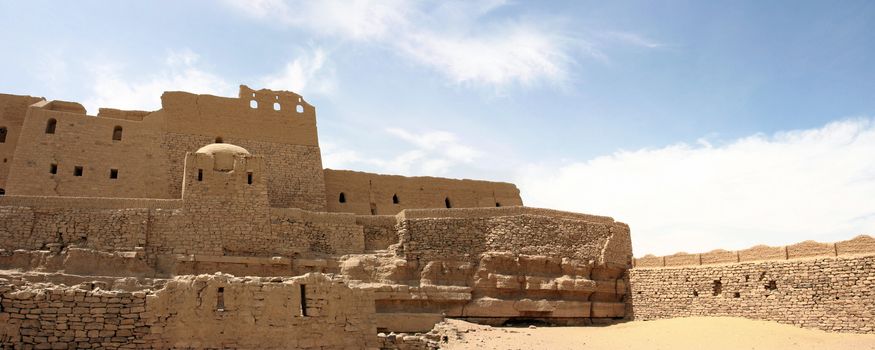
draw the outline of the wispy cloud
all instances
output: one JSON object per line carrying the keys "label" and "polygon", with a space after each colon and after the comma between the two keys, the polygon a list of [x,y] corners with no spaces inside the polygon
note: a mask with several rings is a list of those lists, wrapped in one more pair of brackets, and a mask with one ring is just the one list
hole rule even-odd
{"label": "wispy cloud", "polygon": [[682,143],[661,148],[619,152],[587,161],[567,164],[557,170],[547,166],[532,165],[517,179],[527,205],[552,207],[576,211],[609,215],[631,224],[636,255],[649,253],[668,254],[678,251],[701,252],[717,248],[737,249],[759,244],[785,244],[808,239],[839,240],[863,233],[875,233],[875,147],[875,119],[854,119],[831,123],[816,129],[781,132],[771,136],[755,135],[717,146],[703,140],[694,145]]}
{"label": "wispy cloud", "polygon": [[374,171],[404,175],[440,175],[448,173],[453,167],[471,163],[482,156],[481,152],[463,143],[455,134],[444,131],[434,131],[418,132],[397,128],[385,129],[386,133],[408,143],[411,147],[393,156],[384,158],[363,155],[353,150],[331,143],[322,143],[323,162],[326,167],[339,169],[360,166],[366,166]]}
{"label": "wispy cloud", "polygon": [[134,109],[153,110],[161,108],[160,97],[164,91],[187,91],[197,93],[225,95],[231,95],[235,92],[233,86],[218,75],[212,73],[199,66],[200,58],[195,52],[187,50],[173,51],[168,53],[163,67],[144,77],[137,77],[129,71],[130,68],[118,62],[104,60],[91,66],[91,71],[94,76],[94,82],[92,94],[84,103],[90,113],[96,113],[99,107],[109,107],[125,109]]}
{"label": "wispy cloud", "polygon": [[314,48],[310,52],[306,52],[297,58],[287,63],[282,70],[276,73],[262,78],[260,83],[263,87],[276,90],[285,90],[294,91],[302,94],[309,93],[331,94],[335,91],[336,85],[335,73],[328,63],[328,54],[321,48]]}
{"label": "wispy cloud", "polygon": [[[397,1],[301,1],[261,0],[255,1],[225,0],[231,7],[256,18],[271,20],[289,26],[304,29],[320,35],[355,41],[377,43],[416,63],[432,69],[448,78],[452,83],[488,86],[498,88],[515,85],[530,86],[544,83],[561,85],[570,77],[572,66],[584,56],[602,60],[606,56],[580,35],[571,35],[552,18],[538,18],[520,17],[509,19],[494,19],[490,14],[496,10],[510,5],[503,0],[480,1],[415,2]],[[619,42],[654,48],[659,45],[632,33],[618,32],[611,35]]]}

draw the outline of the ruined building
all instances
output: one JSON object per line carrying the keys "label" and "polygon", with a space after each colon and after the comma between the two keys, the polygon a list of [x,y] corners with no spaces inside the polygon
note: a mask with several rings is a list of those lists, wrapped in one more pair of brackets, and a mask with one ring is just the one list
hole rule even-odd
{"label": "ruined building", "polygon": [[0,298],[0,347],[69,348],[186,348],[423,349],[437,345],[427,332],[445,316],[496,325],[512,322],[544,322],[571,325],[698,315],[728,315],[770,320],[833,331],[875,333],[875,239],[865,236],[832,244],[805,242],[796,245],[633,259],[629,227],[608,217],[524,207],[517,188],[509,183],[422,177],[407,177],[323,169],[317,134],[315,108],[296,93],[242,88],[237,99],[166,91],[160,110],[151,112],[102,109],[92,117],[77,103],[0,94]]}
{"label": "ruined building", "polygon": [[0,345],[32,344],[38,348],[132,347],[137,348],[197,347],[202,348],[418,348],[428,344],[420,337],[378,337],[379,332],[426,332],[445,316],[492,324],[534,319],[559,324],[585,324],[627,317],[628,273],[632,259],[629,226],[607,217],[525,207],[514,184],[426,177],[407,177],[323,169],[317,134],[315,108],[296,93],[242,88],[237,99],[166,91],[159,111],[150,112],[101,109],[96,116],[87,115],[81,104],[24,96],[0,95],[0,265]]}

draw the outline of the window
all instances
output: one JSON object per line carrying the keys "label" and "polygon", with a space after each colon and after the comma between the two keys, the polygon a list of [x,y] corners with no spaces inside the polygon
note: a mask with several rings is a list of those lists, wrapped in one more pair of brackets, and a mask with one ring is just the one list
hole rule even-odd
{"label": "window", "polygon": [[306,291],[306,285],[301,284],[300,287],[300,315],[304,317],[308,316],[307,313]]}
{"label": "window", "polygon": [[53,163],[50,166],[50,174],[57,174],[58,167],[57,164]]}
{"label": "window", "polygon": [[339,203],[346,203],[346,198],[344,193],[342,191],[339,195]]}
{"label": "window", "polygon": [[446,208],[451,208],[452,206],[451,207],[451,202],[449,198],[447,196],[445,199],[445,204]]}
{"label": "window", "polygon": [[224,139],[220,136],[215,138],[215,142],[213,143],[224,143],[223,140]]}
{"label": "window", "polygon": [[225,308],[224,301],[224,288],[222,287],[218,287],[217,290],[216,311],[224,311],[224,306]]}
{"label": "window", "polygon": [[46,135],[47,134],[54,134],[55,132],[57,122],[55,118],[50,118],[47,122],[45,130]]}
{"label": "window", "polygon": [[112,179],[117,179],[118,177],[118,170],[116,169],[110,169],[110,173],[109,178]]}
{"label": "window", "polygon": [[74,169],[74,176],[83,176],[83,172],[84,170],[82,166],[75,166]]}
{"label": "window", "polygon": [[112,139],[114,141],[121,141],[122,139],[122,132],[123,130],[121,126],[115,126],[113,130],[113,134]]}
{"label": "window", "polygon": [[0,127],[0,143],[5,143],[7,135],[7,128],[5,127]]}
{"label": "window", "polygon": [[253,172],[247,172],[247,182],[250,186],[253,182]]}
{"label": "window", "polygon": [[197,181],[202,181],[203,179],[203,171],[202,169],[198,169]]}
{"label": "window", "polygon": [[393,204],[399,204],[399,199],[397,195],[398,194],[393,194],[392,200]]}
{"label": "window", "polygon": [[495,205],[497,207],[501,207],[501,206],[500,202],[496,202]]}
{"label": "window", "polygon": [[4,196],[5,194],[5,189],[1,188],[0,189],[0,196]]}
{"label": "window", "polygon": [[297,105],[296,108],[297,113],[303,113],[304,111],[304,107],[301,105]]}
{"label": "window", "polygon": [[251,100],[250,103],[250,108],[255,109],[259,108],[258,107],[258,102],[255,100]]}
{"label": "window", "polygon": [[281,109],[281,107],[279,103],[278,102],[274,102],[276,103],[273,103],[273,109],[276,111],[280,111]]}
{"label": "window", "polygon": [[712,292],[713,296],[717,296],[721,294],[722,292],[722,281],[718,280],[714,280],[713,283],[712,288]]}

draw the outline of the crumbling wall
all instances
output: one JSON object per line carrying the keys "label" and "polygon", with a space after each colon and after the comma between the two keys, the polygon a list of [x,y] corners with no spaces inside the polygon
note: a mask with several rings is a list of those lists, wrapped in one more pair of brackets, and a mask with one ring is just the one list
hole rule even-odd
{"label": "crumbling wall", "polygon": [[834,243],[819,243],[810,241],[784,247],[769,247],[761,246],[735,252],[719,251],[702,254],[676,254],[671,256],[636,259],[636,267],[630,271],[632,310],[635,319],[644,320],[691,316],[730,316],[767,320],[830,331],[865,333],[875,333],[875,303],[870,302],[875,298],[875,239],[868,236],[860,236],[851,240]]}
{"label": "crumbling wall", "polygon": [[294,247],[295,252],[301,256],[313,256],[338,255],[364,252],[365,243],[361,225],[356,224],[355,216],[349,214],[308,212],[296,209],[284,208],[273,208],[271,216],[271,231],[275,231],[280,240],[277,244],[281,246]]}
{"label": "crumbling wall", "polygon": [[356,223],[362,226],[364,237],[364,247],[365,251],[371,251],[384,250],[388,249],[390,245],[398,243],[399,239],[396,216],[381,215],[379,216],[356,216]]}
{"label": "crumbling wall", "polygon": [[141,289],[133,291],[105,290],[109,285],[104,282],[82,283],[72,287],[49,283],[34,284],[21,279],[0,278],[0,345],[6,347],[65,348],[275,348],[321,349],[326,348],[375,348],[378,344],[374,322],[374,309],[370,293],[352,289],[321,274],[311,274],[290,278],[237,278],[219,274],[182,277],[166,281],[160,289]]}
{"label": "crumbling wall", "polygon": [[[434,208],[446,208],[448,203],[453,208],[519,206],[523,205],[518,189],[511,183],[453,179],[430,177],[409,177],[340,170],[325,169],[324,174],[325,188],[328,212],[348,212],[363,215],[393,215],[405,209]],[[339,197],[343,192],[343,200]]]}

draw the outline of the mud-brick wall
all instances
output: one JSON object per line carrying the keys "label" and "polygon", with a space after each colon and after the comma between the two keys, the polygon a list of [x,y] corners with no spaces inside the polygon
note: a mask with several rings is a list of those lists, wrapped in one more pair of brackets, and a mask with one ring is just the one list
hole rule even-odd
{"label": "mud-brick wall", "polygon": [[875,255],[816,258],[677,267],[633,268],[630,272],[632,291],[632,311],[635,319],[642,320],[692,316],[730,316],[766,320],[831,331],[875,334]]}

